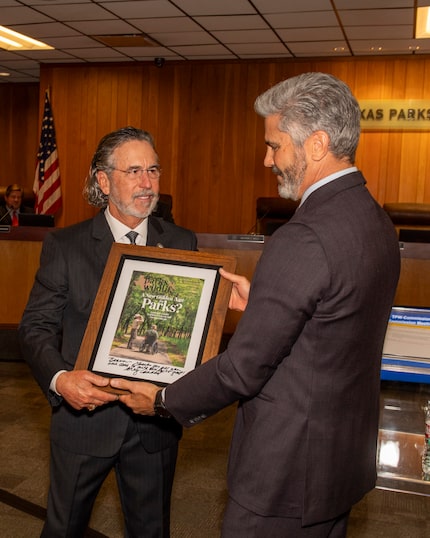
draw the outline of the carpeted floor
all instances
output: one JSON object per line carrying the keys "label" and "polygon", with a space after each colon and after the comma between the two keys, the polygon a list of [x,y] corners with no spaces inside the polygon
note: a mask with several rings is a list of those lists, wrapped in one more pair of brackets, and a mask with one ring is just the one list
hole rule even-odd
{"label": "carpeted floor", "polygon": [[[1,450],[0,477],[0,537],[5,538],[31,538],[39,536],[45,511],[48,480],[48,440],[49,408],[43,396],[29,373],[27,366],[20,361],[0,361],[0,393],[2,400],[0,415],[0,442]],[[172,502],[172,538],[218,538],[220,534],[220,524],[227,494],[225,480],[228,448],[234,417],[235,408],[231,406],[193,429],[185,431],[181,444]],[[375,489],[354,507],[351,517],[348,538],[422,538],[430,536],[430,496],[418,495]],[[119,538],[123,536],[121,515],[114,477],[110,475],[105,483],[99,496],[92,517],[88,537],[100,537]],[[417,398],[423,398],[427,394],[418,394]]]}

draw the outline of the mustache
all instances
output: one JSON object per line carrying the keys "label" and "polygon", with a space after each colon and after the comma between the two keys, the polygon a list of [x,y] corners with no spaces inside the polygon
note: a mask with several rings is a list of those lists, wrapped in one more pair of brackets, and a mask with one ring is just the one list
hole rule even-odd
{"label": "mustache", "polygon": [[132,197],[133,199],[138,197],[145,196],[151,196],[155,198],[158,198],[158,196],[153,190],[149,189],[142,189],[141,191],[134,193],[133,193]]}
{"label": "mustache", "polygon": [[282,172],[277,166],[273,165],[271,169],[274,174],[278,176],[283,176],[283,173]]}

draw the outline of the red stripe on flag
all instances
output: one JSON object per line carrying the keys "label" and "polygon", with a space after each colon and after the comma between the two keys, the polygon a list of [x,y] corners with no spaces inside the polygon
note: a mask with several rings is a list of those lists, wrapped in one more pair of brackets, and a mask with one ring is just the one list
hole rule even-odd
{"label": "red stripe on flag", "polygon": [[45,92],[44,112],[43,116],[41,134],[33,189],[36,198],[35,207],[35,212],[41,214],[54,214],[61,208],[62,204],[61,185],[58,154],[56,144],[56,139],[54,121],[48,94],[48,92]]}

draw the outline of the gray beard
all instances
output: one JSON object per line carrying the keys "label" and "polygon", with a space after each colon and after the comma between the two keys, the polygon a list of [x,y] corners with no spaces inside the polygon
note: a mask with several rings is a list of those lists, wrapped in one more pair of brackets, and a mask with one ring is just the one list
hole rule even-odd
{"label": "gray beard", "polygon": [[301,185],[298,185],[290,183],[283,183],[282,185],[278,185],[278,192],[280,197],[286,199],[290,199],[296,201],[299,199],[298,192],[298,187]]}
{"label": "gray beard", "polygon": [[157,205],[159,199],[159,195],[154,195],[151,203],[147,211],[141,212],[137,211],[135,208],[125,205],[118,200],[117,200],[115,192],[111,192],[110,197],[111,200],[118,208],[124,215],[135,216],[133,217],[144,219],[148,217],[155,209]]}

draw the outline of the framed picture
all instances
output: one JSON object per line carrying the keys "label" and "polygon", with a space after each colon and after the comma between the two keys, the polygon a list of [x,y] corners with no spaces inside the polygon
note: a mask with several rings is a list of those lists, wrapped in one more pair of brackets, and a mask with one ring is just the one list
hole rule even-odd
{"label": "framed picture", "polygon": [[219,267],[234,273],[236,265],[235,258],[222,255],[153,247],[143,247],[113,243],[77,359],[75,369],[87,369],[104,376],[150,381],[164,386],[175,381],[218,352],[232,284],[219,275]]}

